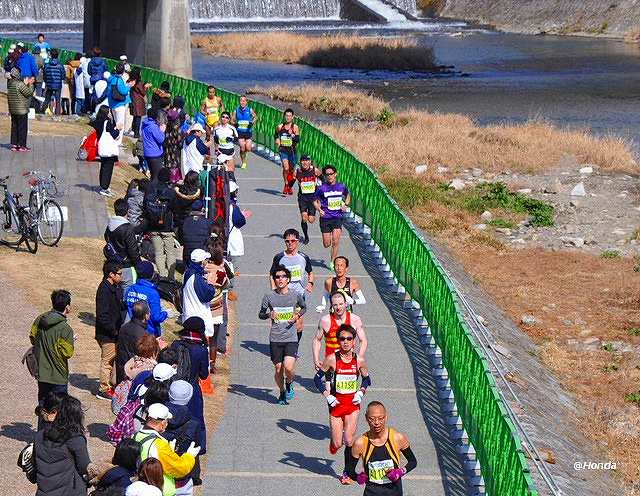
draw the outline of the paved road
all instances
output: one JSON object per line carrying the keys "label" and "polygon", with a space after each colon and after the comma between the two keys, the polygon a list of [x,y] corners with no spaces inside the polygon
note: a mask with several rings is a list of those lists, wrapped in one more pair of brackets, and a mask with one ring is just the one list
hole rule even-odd
{"label": "paved road", "polygon": [[[328,451],[328,416],[325,401],[316,391],[312,378],[311,341],[319,316],[314,310],[321,296],[318,288],[310,298],[295,387],[296,397],[289,406],[277,405],[272,365],[269,359],[267,325],[257,317],[261,297],[268,288],[267,275],[273,255],[284,247],[280,236],[286,227],[299,227],[296,197],[280,197],[281,177],[276,164],[252,155],[248,171],[237,170],[241,206],[252,210],[254,215],[243,229],[247,254],[239,261],[241,276],[237,282],[239,327],[230,357],[232,372],[230,389],[226,399],[224,419],[211,439],[204,495],[230,494],[301,495],[361,494],[362,488],[340,486],[336,478],[343,468],[343,453],[331,456]],[[442,495],[465,494],[462,470],[441,415],[427,357],[421,348],[415,332],[398,299],[382,290],[380,275],[369,257],[358,250],[358,238],[354,233],[353,241],[344,235],[341,252],[351,260],[351,274],[359,278],[368,303],[356,311],[363,317],[370,345],[367,353],[373,384],[364,401],[379,399],[389,406],[390,424],[407,433],[419,461],[419,467],[405,481],[405,495]],[[302,249],[311,257],[318,280],[317,289],[329,272],[324,263],[328,254],[321,244],[318,224],[311,226],[311,243]],[[358,431],[362,432],[366,424],[361,414]]]}

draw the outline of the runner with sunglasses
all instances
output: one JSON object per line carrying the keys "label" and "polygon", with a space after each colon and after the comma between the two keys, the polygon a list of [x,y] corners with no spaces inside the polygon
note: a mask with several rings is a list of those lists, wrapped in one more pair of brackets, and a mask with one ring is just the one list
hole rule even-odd
{"label": "runner with sunglasses", "polygon": [[[367,388],[371,383],[367,365],[364,359],[358,357],[354,350],[356,331],[352,326],[343,323],[338,330],[339,349],[334,353],[326,356],[320,368],[314,378],[314,382],[319,391],[325,398],[329,407],[331,439],[329,447],[330,454],[334,454],[344,445],[345,470],[340,479],[341,484],[347,485],[353,483],[346,470],[353,466],[351,446],[353,445],[361,403]],[[357,383],[360,376],[361,384]],[[328,374],[330,381],[326,382]]]}
{"label": "runner with sunglasses", "polygon": [[289,405],[288,401],[294,397],[292,382],[295,375],[296,356],[298,348],[298,339],[296,335],[296,323],[306,311],[306,305],[303,298],[297,293],[289,289],[289,284],[291,277],[290,271],[285,266],[279,266],[271,271],[271,278],[273,282],[274,290],[264,295],[258,315],[261,320],[271,319],[269,339],[270,345],[270,355],[275,371],[274,379],[279,390],[278,404]]}
{"label": "runner with sunglasses", "polygon": [[215,128],[213,133],[216,153],[221,157],[224,157],[227,171],[234,172],[235,168],[234,154],[235,152],[235,145],[238,141],[238,133],[235,127],[230,124],[230,113],[225,111],[221,115],[220,122]]}

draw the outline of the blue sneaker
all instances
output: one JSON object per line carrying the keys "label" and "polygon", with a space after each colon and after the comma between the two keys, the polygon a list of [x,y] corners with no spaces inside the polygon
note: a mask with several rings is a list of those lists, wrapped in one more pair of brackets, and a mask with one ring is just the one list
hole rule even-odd
{"label": "blue sneaker", "polygon": [[287,388],[285,394],[286,401],[287,400],[291,400],[294,398],[295,394],[294,390],[293,383],[289,384],[287,384]]}
{"label": "blue sneaker", "polygon": [[278,404],[281,405],[287,405],[289,404],[286,397],[286,393],[284,392],[285,391],[281,392],[279,397],[278,400]]}

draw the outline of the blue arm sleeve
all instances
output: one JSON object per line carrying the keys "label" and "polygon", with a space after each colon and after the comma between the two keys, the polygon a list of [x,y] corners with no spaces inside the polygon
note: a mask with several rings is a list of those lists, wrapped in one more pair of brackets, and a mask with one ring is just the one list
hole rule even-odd
{"label": "blue arm sleeve", "polygon": [[201,302],[205,303],[210,302],[214,298],[215,294],[215,287],[207,282],[207,280],[202,276],[196,274],[194,282],[194,289],[196,294]]}
{"label": "blue arm sleeve", "polygon": [[151,317],[151,321],[154,325],[158,325],[165,321],[168,317],[168,313],[162,309],[160,301],[159,293],[153,294],[153,293],[148,295],[148,302],[150,309]]}
{"label": "blue arm sleeve", "polygon": [[326,387],[325,380],[325,373],[323,370],[319,370],[315,375],[314,378],[314,383],[320,393],[324,392]]}
{"label": "blue arm sleeve", "polygon": [[361,388],[365,388],[365,389],[371,386],[371,381],[370,376],[365,376],[362,378],[361,387]]}
{"label": "blue arm sleeve", "polygon": [[210,150],[209,149],[202,140],[196,137],[196,145],[197,149],[202,155],[206,155],[209,154]]}

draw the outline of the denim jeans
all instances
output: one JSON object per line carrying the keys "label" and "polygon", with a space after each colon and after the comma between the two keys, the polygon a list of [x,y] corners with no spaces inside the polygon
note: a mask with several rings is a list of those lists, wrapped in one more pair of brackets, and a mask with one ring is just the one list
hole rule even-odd
{"label": "denim jeans", "polygon": [[74,113],[77,115],[81,115],[84,107],[84,99],[82,99],[76,98],[75,103]]}

